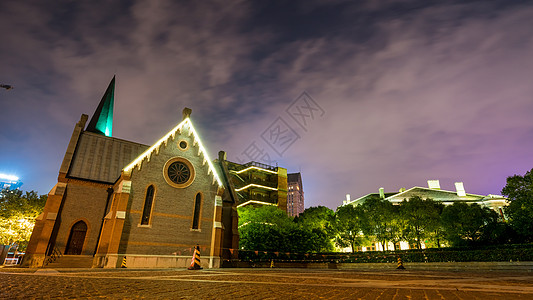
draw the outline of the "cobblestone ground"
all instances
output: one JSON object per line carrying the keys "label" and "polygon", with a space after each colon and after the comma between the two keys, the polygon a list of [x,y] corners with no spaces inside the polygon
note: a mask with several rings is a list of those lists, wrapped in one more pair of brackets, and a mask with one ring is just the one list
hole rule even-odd
{"label": "cobblestone ground", "polygon": [[92,299],[96,298],[129,299],[143,298],[148,299],[484,299],[533,299],[533,274],[529,273],[465,272],[392,270],[388,271],[284,269],[218,269],[191,271],[182,269],[164,270],[141,270],[119,269],[114,270],[94,269],[78,269],[40,270],[5,268],[0,270],[0,299]]}

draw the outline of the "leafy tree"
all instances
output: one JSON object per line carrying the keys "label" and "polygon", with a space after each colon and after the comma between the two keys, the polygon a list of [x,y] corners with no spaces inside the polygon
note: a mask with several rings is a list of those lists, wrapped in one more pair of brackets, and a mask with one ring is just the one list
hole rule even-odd
{"label": "leafy tree", "polygon": [[476,244],[480,242],[481,238],[484,234],[484,231],[489,229],[491,225],[498,221],[498,217],[497,213],[490,209],[476,204],[467,204],[463,202],[456,202],[451,205],[444,207],[442,214],[442,222],[447,240],[451,242],[453,246],[460,246]]}
{"label": "leafy tree", "polygon": [[286,251],[290,248],[289,241],[287,237],[292,228],[296,227],[290,218],[281,210],[274,206],[259,206],[261,207],[246,206],[238,209],[239,217],[239,222],[240,248],[246,250],[273,251]]}
{"label": "leafy tree", "polygon": [[501,193],[509,198],[509,205],[505,211],[509,218],[511,227],[519,234],[523,236],[526,242],[533,242],[533,168],[523,176],[517,175],[511,176],[507,178],[506,186],[502,189]]}
{"label": "leafy tree", "polygon": [[26,192],[24,193],[20,190],[15,190],[3,189],[0,193],[0,243],[10,245],[10,248],[17,244],[19,245],[19,249],[24,250],[26,247],[32,232],[36,217],[41,213],[46,202],[46,195],[39,196],[35,191]]}
{"label": "leafy tree", "polygon": [[368,237],[373,236],[382,246],[384,250],[387,250],[387,245],[389,241],[395,243],[402,239],[403,220],[398,217],[398,207],[393,205],[391,202],[383,200],[376,196],[368,199],[366,202],[361,205],[365,217],[363,220],[364,224],[363,227],[363,231]]}
{"label": "leafy tree", "polygon": [[282,227],[292,226],[293,224],[292,218],[288,217],[286,213],[275,206],[263,206],[255,207],[250,205],[248,206],[238,208],[239,219],[238,223],[240,227],[247,223],[258,223],[273,224]]}
{"label": "leafy tree", "polygon": [[424,200],[418,196],[415,196],[407,200],[402,201],[400,208],[400,217],[406,221],[406,226],[404,235],[408,240],[415,241],[419,249],[421,249],[421,241],[431,236],[431,232],[439,227],[440,210],[436,202],[431,199],[426,199]]}
{"label": "leafy tree", "polygon": [[500,221],[498,222],[493,222],[486,225],[480,238],[478,243],[485,245],[493,245],[514,244],[523,242],[522,237],[511,227],[509,223]]}
{"label": "leafy tree", "polygon": [[[259,251],[300,253],[310,252],[327,251],[331,249],[328,245],[331,243],[325,230],[319,224],[319,217],[315,222],[311,222],[312,217],[304,217],[308,221],[300,220],[301,224],[297,223],[283,211],[273,206],[261,206],[259,207],[247,206],[238,209],[239,217],[240,249]],[[303,226],[303,224],[313,224],[313,226]]]}
{"label": "leafy tree", "polygon": [[314,228],[321,229],[331,234],[334,230],[332,223],[334,222],[335,215],[334,211],[326,207],[322,206],[312,207],[306,209],[297,217],[293,220],[299,225],[308,228]]}
{"label": "leafy tree", "polygon": [[327,207],[321,206],[316,207],[311,207],[306,209],[297,217],[294,220],[301,229],[311,232],[313,236],[313,242],[310,248],[314,251],[321,252],[331,251],[334,249],[332,241],[335,237],[335,228],[334,224],[335,220],[335,212]]}
{"label": "leafy tree", "polygon": [[442,223],[442,213],[445,206],[445,205],[441,203],[435,202],[434,204],[437,211],[438,211],[438,216],[436,221],[435,219],[435,223],[434,226],[431,226],[431,232],[429,233],[429,237],[430,245],[436,246],[440,248],[443,241],[445,241],[445,232]]}
{"label": "leafy tree", "polygon": [[362,232],[364,225],[364,217],[362,209],[358,206],[349,205],[345,205],[338,208],[335,214],[335,226],[337,233],[336,241],[337,245],[341,247],[346,247],[350,245],[352,252],[355,252],[356,247],[361,244],[363,237]]}

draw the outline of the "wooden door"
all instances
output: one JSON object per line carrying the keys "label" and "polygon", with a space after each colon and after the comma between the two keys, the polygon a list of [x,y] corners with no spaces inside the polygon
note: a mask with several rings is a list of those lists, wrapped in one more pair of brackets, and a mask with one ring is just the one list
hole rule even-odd
{"label": "wooden door", "polygon": [[65,252],[66,255],[81,255],[84,243],[87,230],[87,226],[85,222],[79,221],[73,225],[70,233],[67,245]]}

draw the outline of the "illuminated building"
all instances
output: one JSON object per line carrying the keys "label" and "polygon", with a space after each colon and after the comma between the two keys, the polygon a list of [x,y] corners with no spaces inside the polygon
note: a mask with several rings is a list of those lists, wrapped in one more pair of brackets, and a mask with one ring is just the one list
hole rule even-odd
{"label": "illuminated building", "polygon": [[428,180],[428,187],[418,187],[416,186],[409,189],[402,188],[397,192],[389,193],[385,193],[383,188],[380,188],[379,193],[372,193],[361,197],[352,201],[348,199],[350,195],[348,195],[347,200],[343,201],[343,205],[347,204],[356,205],[362,204],[367,199],[374,196],[378,196],[382,199],[392,202],[394,204],[398,204],[404,200],[417,196],[423,199],[432,199],[445,205],[450,205],[455,202],[476,203],[483,207],[487,207],[494,210],[502,217],[504,217],[503,208],[508,205],[505,197],[498,195],[489,194],[488,196],[466,193],[463,182],[455,182],[456,191],[441,190],[439,180]]}
{"label": "illuminated building", "polygon": [[224,179],[235,193],[235,200],[238,207],[250,205],[269,205],[276,206],[284,211],[287,209],[287,169],[280,167],[276,167],[256,162],[251,162],[244,164],[240,164],[232,162],[219,158],[225,166]]}
{"label": "illuminated building", "polygon": [[[483,207],[490,208],[499,214],[501,218],[505,219],[503,208],[508,205],[507,198],[500,195],[494,195],[490,194],[486,196],[474,194],[466,193],[463,182],[455,182],[455,191],[442,190],[440,186],[439,180],[428,180],[428,187],[420,187],[416,186],[409,189],[402,188],[397,192],[385,193],[384,188],[380,188],[378,193],[374,193],[368,194],[351,201],[349,193],[346,196],[346,200],[343,201],[343,205],[360,205],[370,198],[377,197],[391,202],[396,205],[400,204],[403,200],[407,200],[413,197],[417,196],[423,199],[431,199],[446,205],[451,205],[455,202],[462,202],[471,204],[476,203]],[[371,247],[363,247],[363,250],[383,250],[381,244],[377,243]],[[410,245],[406,242],[401,242],[399,249],[409,249]],[[392,244],[387,247],[392,250]],[[425,247],[424,242],[421,247]]]}
{"label": "illuminated building", "polygon": [[18,189],[22,184],[22,183],[17,176],[4,174],[0,173],[0,189],[12,189],[10,190]]}
{"label": "illuminated building", "polygon": [[289,173],[288,176],[288,182],[287,205],[287,214],[290,216],[297,216],[304,211],[304,194],[302,180],[300,173]]}
{"label": "illuminated building", "polygon": [[112,129],[115,78],[113,78],[87,127],[88,115],[82,115],[80,120],[75,126],[60,168],[57,183],[50,192],[43,212],[37,219],[27,250],[23,265],[31,267],[40,267],[51,263],[50,267],[93,267],[118,268],[127,256],[127,268],[172,268],[189,266],[193,247],[199,244],[203,267],[219,267],[224,255],[232,255],[228,249],[238,249],[237,219],[235,205],[219,175],[219,168],[211,161],[190,117],[191,109],[183,109],[183,118],[176,126],[151,146],[111,137]]}

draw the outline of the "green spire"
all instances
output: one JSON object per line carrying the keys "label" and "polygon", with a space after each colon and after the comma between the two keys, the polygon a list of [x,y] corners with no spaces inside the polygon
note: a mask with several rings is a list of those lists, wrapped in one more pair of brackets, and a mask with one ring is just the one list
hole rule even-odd
{"label": "green spire", "polygon": [[104,95],[101,100],[98,106],[87,127],[86,131],[88,131],[100,134],[107,136],[112,136],[113,111],[114,103],[115,77],[114,76],[106,90]]}

